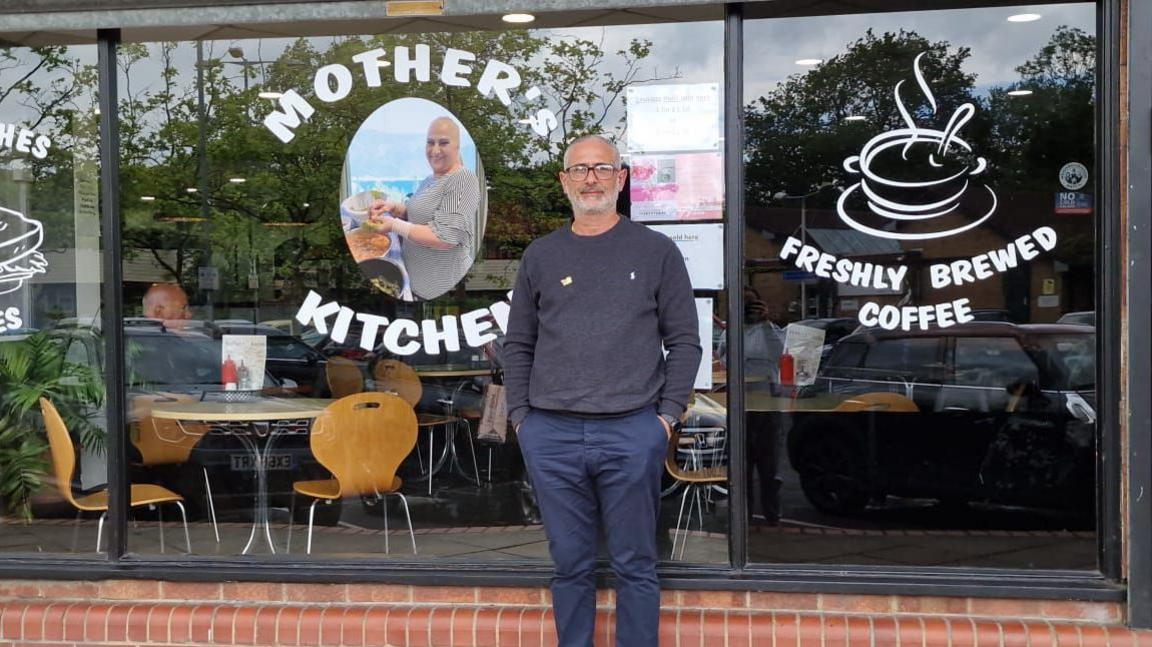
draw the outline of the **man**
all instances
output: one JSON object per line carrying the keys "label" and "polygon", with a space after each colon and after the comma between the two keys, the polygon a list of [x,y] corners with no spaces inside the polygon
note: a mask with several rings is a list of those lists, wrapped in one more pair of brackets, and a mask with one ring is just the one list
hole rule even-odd
{"label": "man", "polygon": [[[779,380],[779,366],[784,347],[784,333],[770,318],[769,306],[753,287],[746,285],[743,290],[744,306],[744,321],[743,346],[746,389],[750,391],[765,391],[772,395],[782,395]],[[777,412],[755,411],[748,410],[746,414],[746,427],[748,431],[747,474],[748,501],[754,503],[753,491],[758,488],[761,514],[765,525],[778,525],[780,515],[779,494],[782,482],[778,475],[780,430],[784,420]],[[727,366],[730,361],[725,344],[722,340],[718,353]],[[749,504],[750,515],[754,506]],[[753,515],[752,522],[758,523]]]}
{"label": "man", "polygon": [[627,177],[615,145],[600,136],[588,136],[575,140],[566,151],[560,180],[573,210],[573,223],[535,241],[525,250],[514,290],[505,345],[505,380],[509,410],[536,493],[555,568],[551,589],[560,647],[592,646],[596,608],[594,572],[598,533],[602,530],[617,584],[617,646],[654,647],[658,644],[660,590],[656,572],[660,480],[669,435],[685,411],[701,356],[697,318],[690,280],[682,256],[671,239],[620,216],[614,206]]}
{"label": "man", "polygon": [[144,317],[162,320],[165,326],[172,329],[183,329],[187,320],[191,317],[186,293],[178,284],[158,283],[152,285],[146,293],[143,299]]}

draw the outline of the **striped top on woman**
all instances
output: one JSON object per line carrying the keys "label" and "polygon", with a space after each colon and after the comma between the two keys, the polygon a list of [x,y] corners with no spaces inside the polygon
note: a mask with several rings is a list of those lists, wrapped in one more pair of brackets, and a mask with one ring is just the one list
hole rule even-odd
{"label": "striped top on woman", "polygon": [[411,240],[404,240],[403,257],[413,295],[421,299],[432,299],[448,291],[462,279],[473,263],[476,215],[480,200],[478,177],[465,167],[456,171],[440,176],[432,175],[425,179],[406,203],[407,221],[417,225],[427,225],[440,240],[453,245],[451,249],[437,249],[423,246]]}

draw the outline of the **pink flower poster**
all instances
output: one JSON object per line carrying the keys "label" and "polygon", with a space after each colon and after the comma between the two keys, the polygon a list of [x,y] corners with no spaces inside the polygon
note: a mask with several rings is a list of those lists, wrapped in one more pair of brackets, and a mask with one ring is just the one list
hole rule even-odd
{"label": "pink flower poster", "polygon": [[670,221],[723,220],[724,179],[722,154],[718,152],[700,152],[663,155],[633,155],[631,159],[631,216],[634,221]]}

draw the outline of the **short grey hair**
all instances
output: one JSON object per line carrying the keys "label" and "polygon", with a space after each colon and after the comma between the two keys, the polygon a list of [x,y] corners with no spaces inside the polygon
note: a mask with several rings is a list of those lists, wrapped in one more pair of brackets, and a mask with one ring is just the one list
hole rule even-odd
{"label": "short grey hair", "polygon": [[605,136],[594,134],[589,134],[578,137],[570,142],[564,152],[563,161],[564,167],[567,168],[568,164],[568,152],[576,145],[588,141],[597,141],[611,148],[614,157],[613,163],[618,169],[621,165],[621,156],[616,144]]}

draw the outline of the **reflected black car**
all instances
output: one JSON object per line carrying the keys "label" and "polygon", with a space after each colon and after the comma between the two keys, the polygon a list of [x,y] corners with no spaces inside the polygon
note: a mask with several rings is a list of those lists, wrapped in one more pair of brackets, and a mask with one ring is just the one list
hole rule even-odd
{"label": "reflected black car", "polygon": [[791,431],[787,450],[806,497],[815,507],[833,514],[852,514],[888,496],[937,499],[949,503],[976,502],[1075,510],[1090,515],[1093,501],[1095,461],[1095,329],[1082,326],[982,322],[920,332],[869,330],[843,338],[820,369],[816,382],[801,389]]}
{"label": "reflected black car", "polygon": [[1094,327],[1096,322],[1095,311],[1078,311],[1066,313],[1057,320],[1057,323],[1064,324],[1071,324],[1091,326]]}
{"label": "reflected black car", "polygon": [[820,318],[797,321],[794,325],[804,326],[819,329],[825,332],[824,342],[821,351],[821,358],[826,357],[840,340],[856,331],[861,326],[857,318]]}

